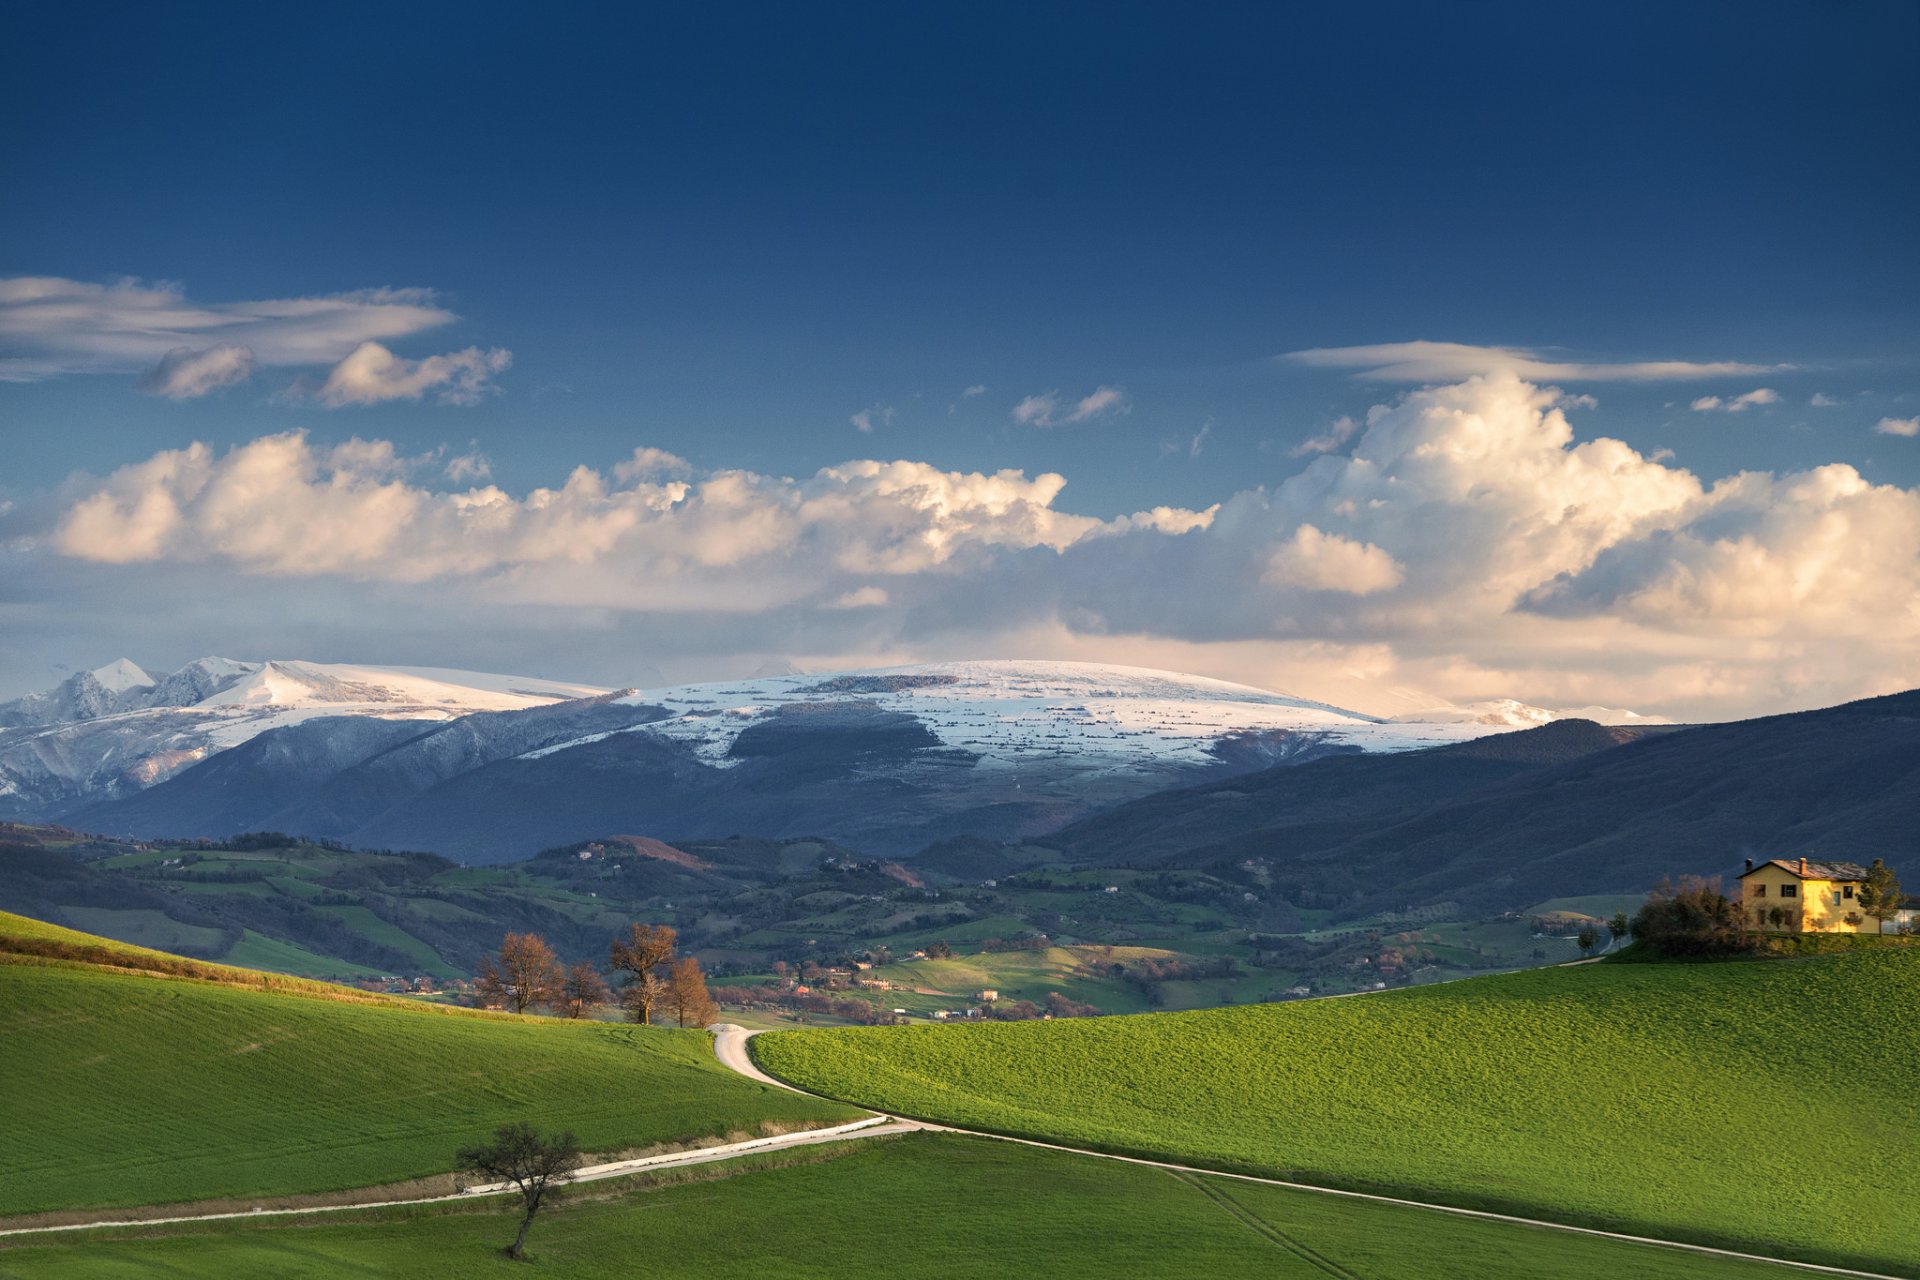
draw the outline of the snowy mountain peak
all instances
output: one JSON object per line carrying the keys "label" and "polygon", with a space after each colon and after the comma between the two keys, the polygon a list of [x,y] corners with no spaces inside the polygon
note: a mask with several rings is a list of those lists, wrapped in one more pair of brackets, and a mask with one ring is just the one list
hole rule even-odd
{"label": "snowy mountain peak", "polygon": [[132,689],[150,687],[156,683],[155,678],[130,660],[122,658],[86,673],[110,693],[121,693]]}

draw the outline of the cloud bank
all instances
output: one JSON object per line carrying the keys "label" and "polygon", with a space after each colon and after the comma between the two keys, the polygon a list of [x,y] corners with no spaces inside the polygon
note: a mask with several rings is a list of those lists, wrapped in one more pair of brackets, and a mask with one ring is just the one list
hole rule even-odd
{"label": "cloud bank", "polygon": [[331,367],[316,399],[329,407],[419,398],[431,389],[446,404],[475,404],[491,391],[489,379],[510,363],[507,351],[474,348],[412,361],[394,355],[383,343],[419,334],[457,320],[428,290],[381,288],[321,296],[209,304],[191,301],[179,285],[126,279],[103,285],[54,277],[0,278],[0,381],[35,381],[76,374],[139,374],[138,389],[175,400],[193,399],[246,380],[257,367]]}
{"label": "cloud bank", "polygon": [[213,565],[261,584],[327,582],[398,608],[382,584],[404,584],[411,627],[431,626],[424,613],[482,610],[504,628],[531,610],[589,611],[597,627],[650,636],[649,662],[708,660],[723,652],[804,656],[809,666],[991,653],[1157,662],[1331,697],[1341,679],[1423,685],[1453,699],[1512,695],[1549,705],[1603,703],[1688,718],[1753,713],[1920,685],[1920,491],[1872,484],[1844,463],[1783,475],[1751,471],[1709,481],[1608,437],[1577,438],[1559,392],[1502,372],[1410,392],[1369,411],[1344,456],[1323,453],[1274,485],[1242,490],[1203,510],[1168,506],[1105,519],[1062,507],[1063,476],[945,471],[917,461],[854,460],[794,480],[729,469],[697,473],[682,460],[643,448],[609,475],[580,466],[560,486],[514,495],[492,485],[437,489],[384,442],[354,440],[328,449],[297,433],[263,437],[219,455],[199,444],[125,467],[63,502],[39,537],[57,563],[142,566],[145,573]]}

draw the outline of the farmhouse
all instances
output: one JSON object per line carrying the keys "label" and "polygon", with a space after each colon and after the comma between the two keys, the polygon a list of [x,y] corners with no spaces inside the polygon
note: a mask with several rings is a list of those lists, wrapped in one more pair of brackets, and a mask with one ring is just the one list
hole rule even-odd
{"label": "farmhouse", "polygon": [[1740,878],[1742,904],[1754,927],[1776,931],[1879,932],[1879,922],[1862,910],[1856,896],[1867,875],[1867,869],[1855,863],[1800,859],[1775,859],[1756,864],[1750,858]]}

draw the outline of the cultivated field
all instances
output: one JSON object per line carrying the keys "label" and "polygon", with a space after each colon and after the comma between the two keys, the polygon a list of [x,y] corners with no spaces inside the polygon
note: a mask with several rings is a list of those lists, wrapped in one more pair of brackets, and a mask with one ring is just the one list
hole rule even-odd
{"label": "cultivated field", "polygon": [[[1196,1178],[973,1138],[915,1135],[789,1152],[682,1173],[665,1181],[590,1185],[574,1201],[543,1212],[529,1240],[529,1255],[542,1274],[701,1280],[737,1276],[841,1280],[851,1277],[1106,1279],[1146,1275],[1169,1280],[1320,1280],[1332,1277],[1417,1276],[1431,1280],[1783,1280],[1781,1269],[1207,1178]],[[0,1276],[98,1280],[173,1275],[216,1277],[448,1276],[513,1271],[496,1253],[514,1224],[499,1206],[462,1205],[312,1219],[236,1222],[0,1242]]]}
{"label": "cultivated field", "polygon": [[1359,998],[1123,1018],[987,1025],[780,1032],[756,1040],[756,1056],[774,1073],[834,1096],[951,1123],[1229,1168],[1265,1172],[1671,1238],[1885,1269],[1920,1270],[1920,1108],[1920,951],[1886,948],[1801,960],[1689,965],[1590,965],[1514,974]]}
{"label": "cultivated field", "polygon": [[5,1080],[11,1150],[0,1170],[0,1214],[320,1192],[447,1173],[455,1150],[511,1119],[574,1129],[588,1151],[598,1152],[782,1126],[803,1127],[853,1118],[855,1111],[752,1084],[716,1065],[705,1033],[513,1018],[368,997],[314,983],[231,970],[233,980],[271,982],[278,990],[180,977],[155,977],[6,950],[75,939],[111,948],[128,964],[165,964],[171,960],[13,917],[0,916],[0,1080]]}

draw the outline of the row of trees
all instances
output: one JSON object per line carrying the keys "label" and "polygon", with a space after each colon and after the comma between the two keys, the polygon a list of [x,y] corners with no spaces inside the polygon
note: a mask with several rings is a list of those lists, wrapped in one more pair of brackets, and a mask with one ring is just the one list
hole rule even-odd
{"label": "row of trees", "polygon": [[615,1000],[634,1023],[649,1024],[672,1017],[680,1027],[707,1025],[716,1013],[700,964],[694,957],[677,955],[677,932],[671,926],[634,923],[610,943],[608,968],[616,980],[613,985],[588,961],[565,966],[544,938],[535,933],[507,933],[497,955],[486,958],[476,979],[476,990],[482,1001],[520,1013],[543,1005],[562,1017],[583,1018],[596,1007]]}

